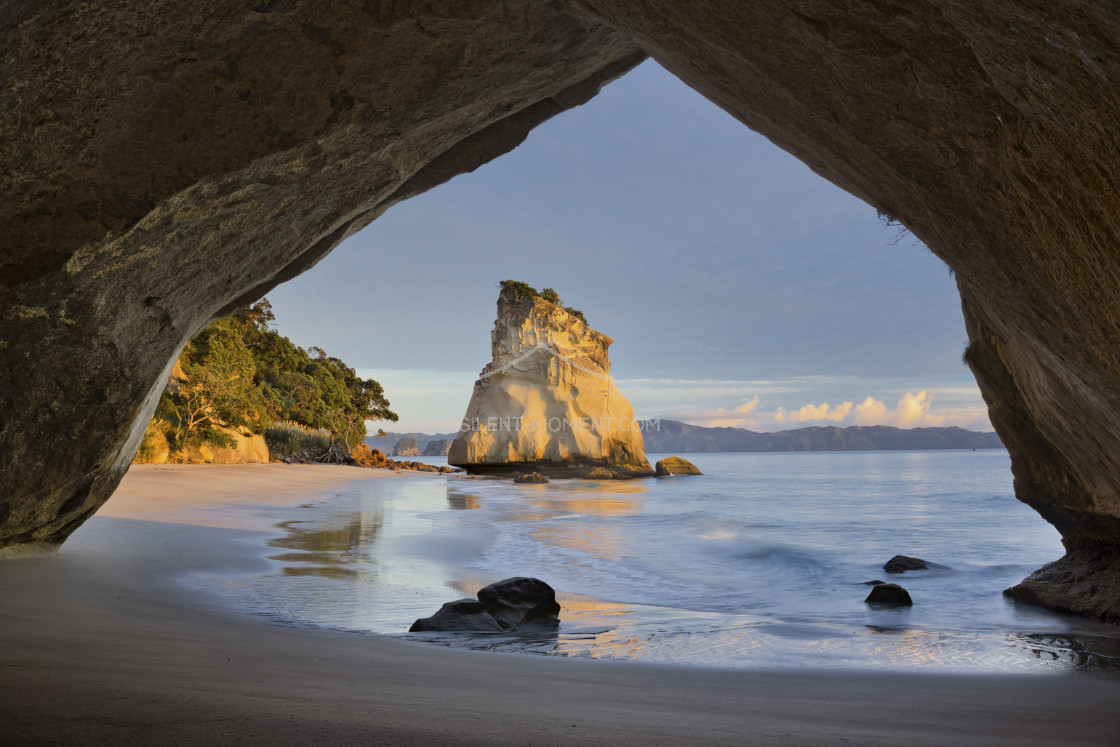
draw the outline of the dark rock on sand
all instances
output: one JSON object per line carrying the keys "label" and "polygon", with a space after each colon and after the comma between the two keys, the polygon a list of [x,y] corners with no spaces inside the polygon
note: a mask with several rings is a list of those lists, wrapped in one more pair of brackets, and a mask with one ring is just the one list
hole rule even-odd
{"label": "dark rock on sand", "polygon": [[655,466],[655,476],[682,475],[701,475],[702,473],[690,462],[678,456],[672,456],[658,461]]}
{"label": "dark rock on sand", "polygon": [[521,474],[514,478],[514,482],[517,483],[526,484],[549,483],[550,481],[548,477],[538,472],[533,472],[525,474]]}
{"label": "dark rock on sand", "polygon": [[907,556],[897,555],[886,562],[883,567],[885,572],[892,573],[903,573],[908,571],[923,570],[928,570],[931,566],[925,561],[921,559]]}
{"label": "dark rock on sand", "polygon": [[444,604],[432,617],[415,620],[408,632],[438,631],[547,633],[556,631],[559,626],[560,605],[555,601],[555,593],[551,586],[539,579],[526,577],[514,577],[486,586],[477,593],[478,600],[467,598]]}
{"label": "dark rock on sand", "polygon": [[480,590],[477,596],[484,607],[504,630],[523,632],[550,632],[558,629],[560,605],[556,602],[554,590],[546,583],[536,578],[522,577],[513,577],[490,585]]}
{"label": "dark rock on sand", "polygon": [[876,604],[906,606],[912,606],[913,603],[909,594],[906,589],[895,584],[881,584],[873,587],[865,602],[871,604]]}
{"label": "dark rock on sand", "polygon": [[409,629],[409,632],[448,631],[501,632],[503,629],[480,602],[474,599],[465,598],[456,601],[445,603],[433,616],[416,620]]}
{"label": "dark rock on sand", "polygon": [[1120,606],[1116,602],[1120,597],[1120,558],[1114,555],[1110,546],[1099,547],[1081,546],[1074,551],[1067,547],[1066,556],[1037,570],[1019,584],[1004,591],[1004,595],[1021,602],[1037,604],[1103,620],[1112,623],[1120,623]]}

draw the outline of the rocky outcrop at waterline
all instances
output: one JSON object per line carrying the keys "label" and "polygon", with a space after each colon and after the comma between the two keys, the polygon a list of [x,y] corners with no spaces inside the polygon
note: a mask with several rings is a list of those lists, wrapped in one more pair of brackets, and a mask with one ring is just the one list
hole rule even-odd
{"label": "rocky outcrop at waterline", "polygon": [[912,606],[913,602],[907,590],[895,584],[884,583],[874,585],[864,602],[871,605],[898,606]]}
{"label": "rocky outcrop at waterline", "polygon": [[466,598],[446,603],[432,616],[415,620],[408,632],[472,632],[553,633],[558,629],[560,606],[556,600],[554,588],[534,577],[514,577],[488,585],[477,592],[477,599]]}
{"label": "rocky outcrop at waterline", "polygon": [[659,477],[674,475],[700,475],[702,474],[698,468],[689,461],[677,456],[673,456],[659,460],[655,466],[655,475]]}
{"label": "rocky outcrop at waterline", "polygon": [[1120,127],[1120,11],[1113,4],[1065,0],[1027,5],[980,0],[911,4],[873,0],[679,3],[671,0],[491,1],[420,5],[296,0],[277,4],[63,2],[7,4],[0,30],[0,194],[0,545],[56,545],[105,501],[128,466],[177,351],[204,323],[309,268],[338,243],[393,205],[513,148],[540,122],[585,100],[648,54],[698,91],[838,185],[901,221],[956,273],[969,341],[966,357],[1012,460],[1017,495],[1061,531],[1068,553],[1058,568],[1026,583],[1035,602],[1101,616],[1120,614],[1115,559],[1120,555]]}
{"label": "rocky outcrop at waterline", "polygon": [[640,423],[635,419],[632,406],[619,392],[610,373],[608,349],[613,339],[592,329],[578,316],[520,284],[505,282],[499,294],[497,317],[491,335],[492,359],[476,381],[462,427],[448,453],[448,463],[475,473],[502,474],[536,472],[555,477],[636,477],[654,474],[645,456]]}

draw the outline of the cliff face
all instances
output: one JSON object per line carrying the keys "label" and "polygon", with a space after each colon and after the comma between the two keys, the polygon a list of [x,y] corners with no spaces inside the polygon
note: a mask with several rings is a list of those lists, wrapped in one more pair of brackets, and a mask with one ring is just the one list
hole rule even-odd
{"label": "cliff face", "polygon": [[608,349],[613,339],[594,330],[552,302],[504,287],[498,298],[498,315],[491,335],[492,359],[476,381],[462,428],[449,450],[448,463],[475,472],[504,472],[532,470],[559,476],[578,476],[600,466],[621,477],[653,474],[645,455],[642,435],[631,404],[620,394],[611,376]]}

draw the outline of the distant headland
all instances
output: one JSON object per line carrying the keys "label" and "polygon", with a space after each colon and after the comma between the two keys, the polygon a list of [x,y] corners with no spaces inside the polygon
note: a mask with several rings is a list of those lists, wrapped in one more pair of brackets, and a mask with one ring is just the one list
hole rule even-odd
{"label": "distant headland", "polygon": [[[995,432],[978,432],[955,427],[929,427],[905,429],[890,426],[810,427],[774,432],[758,432],[732,427],[707,427],[666,419],[645,421],[642,433],[647,453],[773,452],[816,451],[978,449],[1004,448]],[[412,437],[422,452],[428,443],[443,439],[454,440],[456,433],[390,433],[382,437],[370,436],[365,439],[367,445],[390,454],[399,440]]]}

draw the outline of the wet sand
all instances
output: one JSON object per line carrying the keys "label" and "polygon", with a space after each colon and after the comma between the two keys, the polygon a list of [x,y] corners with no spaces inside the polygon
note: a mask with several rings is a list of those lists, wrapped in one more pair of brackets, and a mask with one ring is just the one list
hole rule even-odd
{"label": "wet sand", "polygon": [[287,628],[213,609],[169,579],[184,570],[255,569],[261,562],[252,551],[266,528],[251,506],[297,504],[358,479],[444,479],[448,478],[324,466],[251,465],[133,470],[104,509],[73,536],[58,556],[0,561],[0,742],[28,744],[113,743],[378,744],[869,744],[1120,744],[1120,678],[1090,675],[974,676],[832,672],[749,672],[468,652],[347,633]]}

